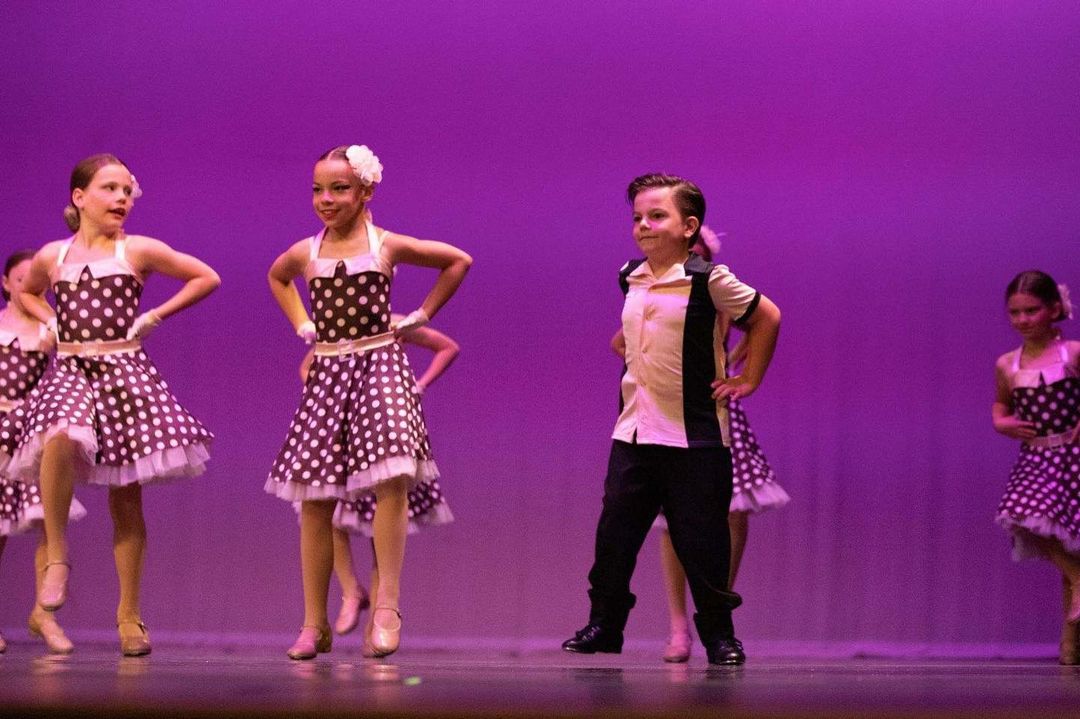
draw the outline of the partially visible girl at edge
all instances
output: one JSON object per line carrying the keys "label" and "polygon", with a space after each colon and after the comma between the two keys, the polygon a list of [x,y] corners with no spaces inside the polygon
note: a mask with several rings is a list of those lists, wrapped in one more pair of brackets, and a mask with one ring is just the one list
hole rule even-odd
{"label": "partially visible girl at edge", "polygon": [[[4,265],[2,296],[8,303],[0,313],[0,418],[22,403],[46,372],[55,343],[52,333],[26,310],[21,301],[21,291],[29,273],[34,251],[20,250],[9,256]],[[43,515],[39,490],[36,485],[0,478],[0,556],[9,536],[34,527],[40,530],[40,540],[35,551],[35,584],[40,583],[46,561],[45,535],[41,527]],[[27,621],[30,633],[43,639],[51,654],[70,654],[74,647],[52,614],[42,608],[36,600]],[[70,520],[85,517],[85,510],[78,501],[72,500]],[[0,654],[7,648],[4,639],[0,635]]]}
{"label": "partially visible girl at edge", "polygon": [[1023,340],[1021,346],[999,357],[995,365],[996,397],[992,407],[993,428],[1001,434],[1021,441],[1020,453],[998,509],[997,522],[1012,534],[1014,559],[1043,558],[1053,563],[1062,574],[1064,620],[1059,656],[1060,664],[1078,665],[1077,628],[1080,623],[1080,489],[1080,342],[1064,339],[1057,323],[1073,316],[1067,289],[1043,272],[1035,270],[1019,273],[1006,287],[1005,299],[1009,322]]}

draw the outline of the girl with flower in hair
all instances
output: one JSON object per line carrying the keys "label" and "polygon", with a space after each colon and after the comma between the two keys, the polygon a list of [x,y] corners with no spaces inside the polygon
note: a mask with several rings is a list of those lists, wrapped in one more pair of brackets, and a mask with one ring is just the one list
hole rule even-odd
{"label": "girl with flower in hair", "polygon": [[[55,344],[52,333],[26,310],[20,295],[29,274],[34,251],[22,250],[9,255],[4,266],[2,294],[7,304],[0,313],[0,418],[20,405],[38,383],[48,368],[50,356]],[[39,490],[36,485],[0,478],[0,556],[3,551],[8,536],[26,530],[32,526],[40,528],[43,515]],[[36,602],[27,622],[30,632],[42,638],[52,654],[69,654],[74,647],[53,616]],[[47,561],[44,531],[34,555],[36,581],[40,582]],[[69,519],[78,519],[85,516],[85,508],[73,499]],[[4,652],[5,642],[0,635],[0,652]]]}
{"label": "girl with flower in hair", "polygon": [[996,397],[992,407],[993,427],[999,433],[1022,442],[1019,456],[998,509],[997,522],[1012,534],[1014,559],[1038,557],[1050,560],[1062,573],[1065,618],[1059,656],[1061,664],[1078,664],[1077,627],[1080,622],[1080,513],[1076,509],[1080,501],[1080,342],[1065,340],[1056,323],[1073,316],[1067,290],[1042,271],[1022,271],[1008,284],[1005,295],[1008,320],[1023,340],[1020,347],[999,357],[995,365]]}
{"label": "girl with flower in hair", "polygon": [[[142,348],[142,341],[165,319],[205,297],[220,284],[212,268],[158,240],[124,233],[124,225],[141,191],[129,168],[112,154],[98,154],[80,161],[72,172],[65,218],[73,237],[47,244],[35,256],[19,297],[29,315],[50,327],[57,340],[57,363],[24,402],[0,421],[0,471],[6,478],[39,484],[43,508],[46,545],[43,575],[38,588],[38,604],[53,613],[65,603],[70,569],[66,531],[75,480],[109,487],[109,505],[114,523],[113,548],[121,594],[116,616],[122,654],[135,657],[151,652],[150,639],[140,616],[139,596],[146,538],[142,506],[142,486],[153,481],[202,473],[213,435],[178,403]],[[140,313],[140,298],[146,278],[154,271],[183,281],[180,290],[159,306]],[[41,296],[50,287],[55,295],[56,313]]]}
{"label": "girl with flower in hair", "polygon": [[[367,146],[338,146],[321,156],[314,166],[313,207],[324,227],[315,235],[296,243],[277,258],[268,273],[272,293],[300,338],[314,345],[314,355],[297,412],[265,486],[267,491],[285,500],[301,502],[301,563],[304,597],[304,620],[298,639],[287,653],[292,659],[309,659],[332,648],[326,600],[333,563],[333,519],[338,500],[354,501],[371,492],[377,501],[372,522],[374,553],[379,575],[371,616],[370,644],[373,656],[389,656],[400,646],[400,581],[408,524],[408,492],[439,477],[427,436],[415,383],[399,338],[424,325],[454,294],[471,265],[470,256],[445,243],[421,240],[375,227],[366,208],[382,175],[382,166]],[[389,293],[395,265],[403,263],[438,269],[438,279],[420,307],[397,322],[391,320]],[[293,280],[303,276],[309,286],[310,317]]]}

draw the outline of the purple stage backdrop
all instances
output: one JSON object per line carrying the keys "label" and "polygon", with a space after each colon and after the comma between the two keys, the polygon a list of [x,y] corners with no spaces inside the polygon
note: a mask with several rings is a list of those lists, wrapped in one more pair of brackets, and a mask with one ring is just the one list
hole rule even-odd
{"label": "purple stage backdrop", "polygon": [[[1,204],[12,214],[3,252],[60,238],[70,168],[86,154],[110,150],[127,161],[146,190],[127,226],[208,260],[224,279],[215,296],[161,326],[147,347],[175,391],[218,435],[207,476],[146,491],[149,540],[143,617],[157,632],[291,635],[302,623],[298,531],[292,508],[261,489],[300,394],[296,368],[304,350],[267,291],[265,272],[279,251],[320,227],[309,204],[311,165],[320,152],[341,142],[370,144],[387,169],[372,206],[377,222],[394,230],[453,243],[475,256],[474,268],[457,296],[433,321],[464,348],[457,364],[424,398],[436,456],[457,522],[410,538],[404,588],[405,640],[522,642],[566,637],[587,618],[586,582],[617,395],[618,362],[607,347],[622,304],[615,273],[635,252],[623,190],[634,175],[660,169],[694,178],[709,199],[708,224],[726,233],[722,259],[778,303],[784,314],[780,347],[764,386],[745,406],[792,504],[752,521],[736,622],[752,653],[754,640],[878,643],[899,647],[1055,643],[1060,622],[1060,581],[1048,563],[1015,564],[993,514],[1017,447],[989,427],[993,359],[1018,343],[1003,315],[1002,288],[1016,271],[1039,266],[1079,289],[1080,167],[1080,15],[1073,0],[853,2],[401,2],[59,3],[18,0],[4,4]],[[116,592],[104,491],[77,489],[92,515],[72,528],[72,599],[59,616],[74,631],[111,628]],[[0,627],[21,625],[32,602],[31,537],[10,540],[0,571]],[[660,640],[667,629],[655,543],[649,541],[639,564],[631,638]],[[395,310],[413,310],[435,273],[406,267],[397,275]],[[153,277],[147,301],[164,297],[176,284]]]}

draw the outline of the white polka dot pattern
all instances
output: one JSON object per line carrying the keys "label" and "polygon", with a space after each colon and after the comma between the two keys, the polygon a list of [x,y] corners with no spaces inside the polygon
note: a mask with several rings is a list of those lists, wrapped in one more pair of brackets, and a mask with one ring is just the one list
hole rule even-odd
{"label": "white polka dot pattern", "polygon": [[[23,400],[39,382],[48,368],[49,356],[42,352],[22,352],[17,338],[12,344],[0,347],[0,397],[9,400]],[[29,507],[40,504],[40,495],[36,486],[13,480],[0,478],[0,536],[18,531],[22,518]],[[0,426],[6,417],[6,413],[0,413]],[[1,453],[6,447],[0,446]]]}
{"label": "white polka dot pattern", "polygon": [[[397,343],[366,352],[339,356],[316,356],[311,366],[299,407],[266,484],[267,491],[287,500],[320,498],[355,499],[376,484],[410,473],[412,485],[437,478],[413,375],[402,347]],[[390,324],[389,277],[373,270],[349,275],[344,261],[337,263],[333,277],[314,277],[309,281],[310,299],[319,342],[335,342],[387,332]]]}
{"label": "white polka dot pattern", "polygon": [[[421,483],[408,493],[408,515],[410,528],[414,531],[423,526],[446,523],[452,519],[438,480],[435,479]],[[377,502],[373,494],[368,492],[355,501],[342,501],[335,515],[335,526],[369,536],[373,534],[372,525]]]}
{"label": "white polka dot pattern", "polygon": [[737,502],[739,494],[746,492],[751,493],[770,483],[776,483],[775,474],[767,460],[749,423],[745,412],[738,401],[733,400],[728,403],[731,442],[733,485],[732,503]]}
{"label": "white polka dot pattern", "polygon": [[[78,478],[91,483],[122,484],[200,473],[213,435],[180,405],[144,351],[91,358],[62,357],[26,399],[0,423],[0,455],[14,458],[6,475],[35,480],[44,440],[60,428],[79,443],[92,466]],[[130,273],[96,278],[85,268],[76,283],[59,281],[55,285],[60,340],[77,342],[122,339],[138,309],[142,286]]]}
{"label": "white polka dot pattern", "polygon": [[[1080,445],[1075,442],[1065,447],[1043,448],[1022,444],[1019,457],[1011,472],[1005,492],[998,508],[998,521],[1008,529],[1014,530],[1014,549],[1016,558],[1042,556],[1037,548],[1024,540],[1024,534],[1015,530],[1022,528],[1040,535],[1057,537],[1072,553],[1080,553]],[[1015,387],[1011,394],[1016,415],[1035,424],[1038,435],[1044,436],[1063,433],[1080,423],[1080,377],[1067,377],[1050,385],[1043,383],[1036,387]]]}

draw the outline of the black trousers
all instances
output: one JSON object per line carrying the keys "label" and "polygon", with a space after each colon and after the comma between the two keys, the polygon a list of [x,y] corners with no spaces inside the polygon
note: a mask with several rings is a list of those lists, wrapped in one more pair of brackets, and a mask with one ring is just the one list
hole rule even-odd
{"label": "black trousers", "polygon": [[732,491],[731,451],[724,447],[690,448],[632,444],[616,440],[612,446],[604,489],[603,507],[597,529],[594,564],[589,574],[591,609],[590,621],[621,631],[636,599],[629,589],[638,553],[659,510],[664,510],[675,552],[684,567],[697,613],[695,619],[701,641],[707,645],[718,639],[733,636],[731,610],[741,602],[738,596],[728,590],[730,559],[730,538],[727,519]]}

